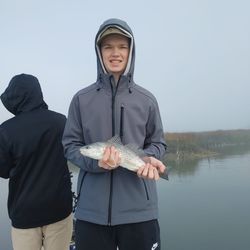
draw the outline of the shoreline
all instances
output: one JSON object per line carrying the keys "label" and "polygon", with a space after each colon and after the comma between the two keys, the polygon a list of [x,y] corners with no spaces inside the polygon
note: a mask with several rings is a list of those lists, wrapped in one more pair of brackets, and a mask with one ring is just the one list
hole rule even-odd
{"label": "shoreline", "polygon": [[165,133],[165,140],[168,147],[166,155],[164,157],[164,162],[175,162],[192,161],[206,158],[215,157],[217,156],[240,151],[245,151],[250,150],[250,129],[246,130],[224,130],[205,132],[174,133]]}

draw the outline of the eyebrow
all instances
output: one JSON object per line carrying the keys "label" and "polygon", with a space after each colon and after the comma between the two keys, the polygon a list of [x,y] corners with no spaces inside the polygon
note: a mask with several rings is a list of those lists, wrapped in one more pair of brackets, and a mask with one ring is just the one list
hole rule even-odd
{"label": "eyebrow", "polygon": [[[106,44],[105,42],[101,44],[101,47],[106,46],[112,46],[114,45],[108,42]],[[119,44],[117,45],[119,46],[129,46],[129,43],[124,42]]]}

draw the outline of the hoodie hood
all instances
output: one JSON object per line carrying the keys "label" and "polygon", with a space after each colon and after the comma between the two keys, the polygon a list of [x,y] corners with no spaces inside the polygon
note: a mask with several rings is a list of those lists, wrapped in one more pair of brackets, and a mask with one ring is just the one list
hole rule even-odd
{"label": "hoodie hood", "polygon": [[128,77],[133,79],[134,68],[135,56],[135,46],[134,37],[131,29],[125,21],[119,19],[113,18],[105,21],[100,27],[96,35],[95,40],[95,47],[97,58],[97,71],[98,77],[103,74],[108,74],[104,66],[101,55],[100,48],[98,42],[101,36],[107,29],[112,27],[120,30],[124,33],[125,33],[128,38],[129,36],[130,42],[130,51],[127,66],[123,74],[124,75]]}
{"label": "hoodie hood", "polygon": [[42,91],[39,82],[37,78],[31,75],[25,74],[21,74],[13,77],[5,91],[1,96],[1,100],[6,109],[13,114],[17,115],[23,112],[26,112],[42,108],[48,109],[47,105],[44,101]]}

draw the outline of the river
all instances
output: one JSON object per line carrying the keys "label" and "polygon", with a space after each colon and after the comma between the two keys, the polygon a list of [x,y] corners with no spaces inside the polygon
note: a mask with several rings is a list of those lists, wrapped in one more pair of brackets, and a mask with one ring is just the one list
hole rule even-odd
{"label": "river", "polygon": [[[240,153],[186,163],[177,166],[173,166],[169,174],[169,181],[162,180],[158,181],[161,235],[162,243],[162,250],[250,250],[250,244],[250,152],[244,154]],[[8,182],[0,178],[0,250],[11,250],[10,227],[6,206]]]}

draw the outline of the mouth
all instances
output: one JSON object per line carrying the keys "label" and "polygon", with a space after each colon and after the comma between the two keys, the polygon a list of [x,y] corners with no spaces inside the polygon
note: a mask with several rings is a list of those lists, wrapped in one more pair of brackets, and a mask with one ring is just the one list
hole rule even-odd
{"label": "mouth", "polygon": [[110,67],[115,68],[119,68],[123,65],[123,61],[121,60],[110,60]]}
{"label": "mouth", "polygon": [[109,61],[111,62],[109,63],[121,63],[122,61],[123,60],[113,59]]}

